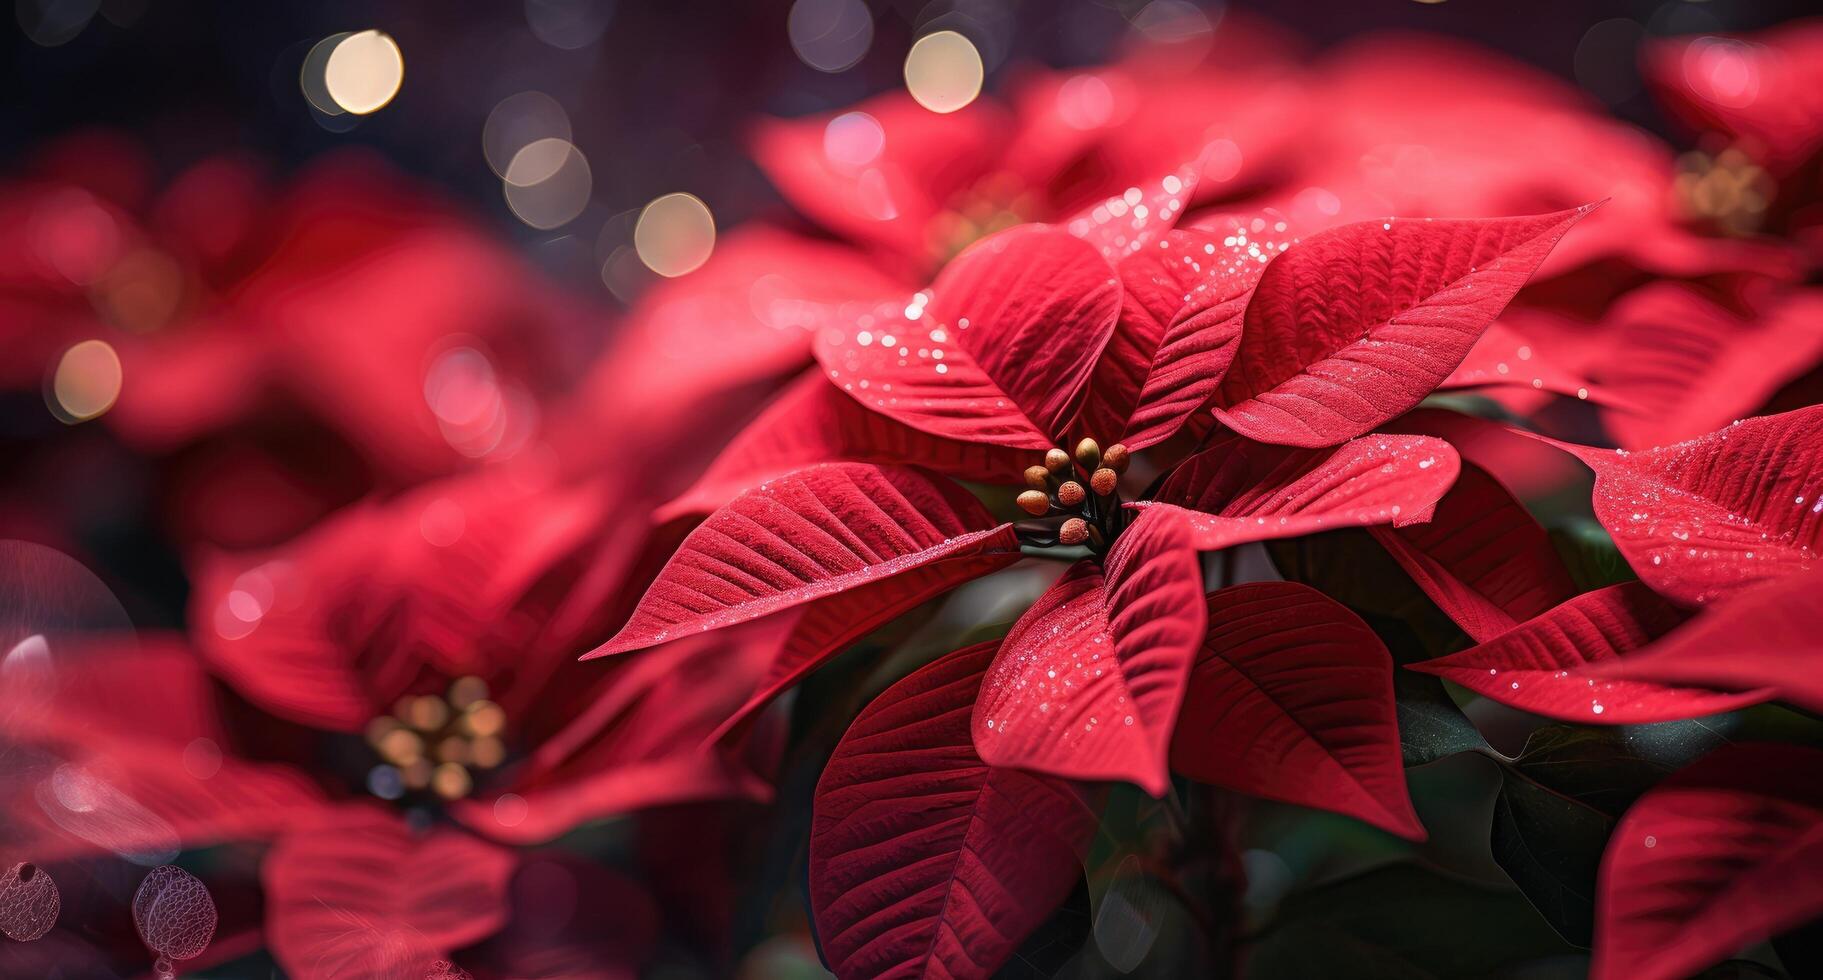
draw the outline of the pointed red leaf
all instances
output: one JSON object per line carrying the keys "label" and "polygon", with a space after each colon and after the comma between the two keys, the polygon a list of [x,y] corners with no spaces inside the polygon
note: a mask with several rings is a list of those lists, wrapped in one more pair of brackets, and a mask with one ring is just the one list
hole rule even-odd
{"label": "pointed red leaf", "polygon": [[920,465],[958,479],[998,483],[1017,483],[1024,468],[1040,461],[1036,452],[937,437],[863,406],[834,388],[820,370],[813,369],[798,379],[725,447],[708,470],[688,491],[659,510],[653,519],[660,523],[688,514],[713,512],[743,490],[796,469],[820,463],[844,461]]}
{"label": "pointed red leaf", "polygon": [[1600,868],[1592,980],[1669,980],[1692,975],[1747,946],[1823,915],[1823,751],[1786,744],[1739,744],[1722,747],[1650,790],[1622,817],[1609,840]]}
{"label": "pointed red leaf", "polygon": [[883,309],[874,316],[818,330],[814,350],[833,383],[865,405],[933,435],[1027,449],[1048,449],[1075,419],[1089,376],[1117,321],[1121,291],[1114,270],[1091,246],[1057,228],[1025,224],[979,241],[949,263],[928,293],[919,293],[902,309]]}
{"label": "pointed red leaf", "polygon": [[1352,224],[1321,232],[1284,251],[1267,267],[1248,302],[1241,344],[1216,396],[1215,414],[1232,429],[1261,441],[1304,446],[1332,445],[1362,433],[1416,406],[1456,369],[1480,336],[1570,227],[1591,209],[1586,207],[1544,215],[1480,220],[1392,220]]}
{"label": "pointed red leaf", "polygon": [[1124,531],[1101,567],[1090,561],[1078,563],[1014,624],[983,684],[972,722],[976,749],[989,765],[1021,768],[1079,779],[1131,781],[1159,797],[1169,788],[1166,755],[1185,680],[1205,627],[1199,561],[1180,522],[1144,515]]}
{"label": "pointed red leaf", "polygon": [[991,641],[949,654],[890,687],[863,710],[835,749],[817,786],[810,842],[810,897],[820,942],[828,964],[839,978],[990,976],[1053,911],[1082,876],[1080,858],[1099,821],[1091,792],[1064,779],[986,764],[976,756],[970,738],[970,712],[997,645]]}
{"label": "pointed red leaf", "polygon": [[[1263,272],[1265,249],[1271,248],[1270,237],[1282,233],[1283,222],[1267,223],[1266,217],[1225,216],[1204,221],[1205,229],[1172,232],[1122,263],[1121,273],[1125,294],[1121,326],[1098,368],[1090,404],[1099,396],[1125,411],[1102,410],[1100,419],[1090,416],[1104,431],[1121,433],[1120,440],[1132,448],[1145,448],[1172,436],[1206,405],[1222,380],[1238,348],[1247,298]],[[1247,237],[1255,224],[1267,240]],[[1108,362],[1117,359],[1130,366],[1119,372]],[[1123,392],[1116,400],[1104,394],[1109,388]]]}
{"label": "pointed red leaf", "polygon": [[1183,214],[1186,204],[1193,196],[1204,167],[1204,159],[1190,163],[1159,179],[1131,187],[1089,206],[1062,224],[1072,233],[1095,247],[1111,265],[1138,252],[1170,231]]}
{"label": "pointed red leaf", "polygon": [[1823,604],[1816,599],[1823,588],[1823,572],[1796,573],[1756,588],[1703,611],[1688,623],[1630,658],[1591,669],[1593,676],[1671,685],[1696,685],[1727,691],[1749,692],[1764,688],[1772,697],[1823,714],[1823,673],[1814,668],[1823,651]]}
{"label": "pointed red leaf", "polygon": [[1725,712],[1769,699],[1773,692],[1764,689],[1731,696],[1704,689],[1598,678],[1584,669],[1592,664],[1618,662],[1681,624],[1687,615],[1639,582],[1629,582],[1576,596],[1551,610],[1477,646],[1441,658],[1410,665],[1410,669],[1443,677],[1500,703],[1532,713],[1580,724],[1643,724],[1692,718]]}
{"label": "pointed red leaf", "polygon": [[1596,471],[1593,500],[1595,514],[1640,578],[1666,597],[1685,604],[1704,603],[1816,565],[1818,548],[1823,545],[1823,405],[1777,415],[1748,419],[1712,433],[1674,445],[1634,452],[1608,450],[1555,442]]}
{"label": "pointed red leaf", "polygon": [[1375,527],[1369,530],[1434,603],[1476,641],[1487,641],[1538,615],[1576,594],[1576,587],[1545,530],[1506,487],[1480,467],[1465,463],[1456,482],[1440,501],[1431,522],[1396,528]]}
{"label": "pointed red leaf", "polygon": [[745,622],[928,568],[950,573],[949,586],[982,573],[980,558],[1011,564],[1019,555],[1012,525],[996,525],[987,510],[958,486],[911,468],[835,463],[800,470],[742,493],[691,533],[659,573],[628,622],[616,636],[587,656],[596,657],[639,649],[684,636]]}
{"label": "pointed red leaf", "polygon": [[962,583],[1005,568],[1019,557],[1011,531],[1005,537],[1011,544],[955,554],[943,561],[914,567],[892,577],[859,586],[800,609],[748,699],[709,737],[716,741],[741,728],[757,712],[833,656],[883,624]]}
{"label": "pointed red leaf", "polygon": [[1171,768],[1193,778],[1252,795],[1339,812],[1416,841],[1426,837],[1406,790],[1393,692],[1391,656],[1371,629],[1349,610],[1308,586],[1285,582],[1264,582],[1226,588],[1206,597],[1209,629],[1197,658],[1171,747]]}
{"label": "pointed red leaf", "polygon": [[517,862],[513,854],[460,831],[445,829],[416,833],[397,815],[379,807],[351,805],[320,829],[286,835],[266,855],[261,872],[265,892],[268,943],[280,965],[293,976],[336,976],[362,980],[425,975],[432,962],[494,934],[507,920],[506,888]]}
{"label": "pointed red leaf", "polygon": [[1296,536],[1338,528],[1383,523],[1405,524],[1429,519],[1432,509],[1456,478],[1460,459],[1444,441],[1422,436],[1375,434],[1353,440],[1333,449],[1305,449],[1256,443],[1233,433],[1221,433],[1207,449],[1182,463],[1151,501],[1135,504],[1141,511],[1168,514],[1187,528],[1196,549],[1217,550],[1249,542]]}

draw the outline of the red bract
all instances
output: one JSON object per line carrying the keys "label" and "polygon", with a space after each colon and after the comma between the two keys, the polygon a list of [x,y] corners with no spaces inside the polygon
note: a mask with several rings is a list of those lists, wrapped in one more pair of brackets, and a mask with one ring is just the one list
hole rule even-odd
{"label": "red bract", "polygon": [[1427,596],[1474,640],[1485,641],[1539,615],[1575,593],[1575,587],[1544,530],[1507,488],[1480,467],[1464,464],[1459,477],[1437,505],[1429,523],[1371,528],[1371,532]]}
{"label": "red bract", "polygon": [[456,831],[442,829],[419,835],[382,808],[358,804],[329,814],[320,829],[287,835],[270,852],[261,867],[270,924],[268,940],[278,961],[308,975],[379,979],[421,973],[448,951],[462,949],[498,931],[509,913],[505,892],[517,862],[511,853]]}
{"label": "red bract", "polygon": [[1600,900],[1591,976],[1599,980],[1659,980],[1692,975],[1750,943],[1806,923],[1823,909],[1823,752],[1791,745],[1742,744],[1724,747],[1667,780],[1631,808],[1615,829],[1602,862]]}
{"label": "red bract", "polygon": [[1125,779],[1160,797],[1168,790],[1167,752],[1189,670],[1206,625],[1200,600],[1201,578],[1196,556],[1181,525],[1157,515],[1148,515],[1126,530],[1106,557],[1105,570],[1095,562],[1079,562],[1012,627],[982,684],[972,723],[976,751],[991,765],[1040,771],[1085,780]]}
{"label": "red bract", "polygon": [[1654,649],[1651,643],[1685,621],[1683,612],[1639,583],[1629,583],[1582,594],[1473,648],[1443,658],[1410,665],[1410,669],[1441,676],[1496,701],[1537,714],[1579,723],[1642,724],[1722,713],[1775,697],[1770,688],[1730,696],[1707,690],[1601,678],[1585,667],[1624,661],[1637,651]]}
{"label": "red bract", "polygon": [[989,642],[951,653],[899,682],[870,703],[844,735],[817,786],[810,842],[810,900],[827,960],[838,977],[989,975],[1067,894],[1080,874],[1079,862],[1099,819],[1094,790],[1061,779],[988,764],[976,757],[970,738],[970,713],[997,644]]}
{"label": "red bract", "polygon": [[1454,372],[1483,332],[1574,223],[1590,208],[1531,217],[1480,221],[1390,221],[1349,225],[1313,237],[1271,264],[1256,285],[1239,349],[1215,400],[1215,415],[1229,428],[1260,441],[1306,446],[1330,445],[1362,433],[1410,409]]}
{"label": "red bract", "polygon": [[1221,433],[1210,440],[1210,447],[1182,462],[1152,500],[1134,506],[1186,525],[1196,549],[1218,550],[1256,541],[1298,536],[1343,527],[1383,524],[1408,525],[1429,521],[1434,506],[1456,479],[1460,464],[1454,449],[1441,440],[1420,436],[1372,435],[1353,440],[1333,449],[1311,450],[1254,443],[1234,433]]}
{"label": "red bract", "polygon": [[1737,422],[1727,428],[1680,444],[1634,452],[1558,444],[1595,470],[1594,508],[1596,515],[1642,580],[1667,597],[1690,606],[1737,593],[1748,587],[1813,567],[1823,536],[1823,406]]}
{"label": "red bract", "polygon": [[1811,665],[1823,648],[1823,604],[1816,602],[1819,574],[1809,572],[1790,575],[1706,609],[1684,626],[1629,658],[1591,670],[1593,676],[1666,685],[1698,685],[1723,691],[1756,692],[1814,711],[1823,710],[1823,681]]}
{"label": "red bract", "polygon": [[1171,747],[1172,766],[1192,777],[1243,792],[1348,814],[1403,836],[1421,840],[1425,835],[1407,797],[1393,698],[1391,659],[1375,634],[1352,613],[1315,590],[1292,583],[1262,583],[1219,590],[1207,596],[1209,630],[1193,668],[1181,717]]}

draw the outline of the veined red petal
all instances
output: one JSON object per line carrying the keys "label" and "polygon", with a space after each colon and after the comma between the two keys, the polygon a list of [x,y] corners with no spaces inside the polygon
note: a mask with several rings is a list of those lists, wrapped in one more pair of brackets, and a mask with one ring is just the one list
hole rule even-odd
{"label": "veined red petal", "polygon": [[[753,620],[950,560],[993,554],[1010,564],[1019,554],[1012,525],[997,525],[982,505],[956,485],[911,468],[835,462],[800,470],[742,493],[691,533],[642,598],[630,621],[616,636],[586,656],[597,657],[639,649],[684,636]],[[970,576],[980,571],[968,561]]]}
{"label": "veined red petal", "polygon": [[995,483],[1017,483],[1024,468],[1041,460],[1035,452],[934,436],[865,407],[835,388],[820,370],[812,369],[789,387],[729,443],[694,486],[654,514],[654,520],[661,523],[689,514],[713,512],[740,492],[772,478],[813,464],[844,461],[923,466],[958,479]]}
{"label": "veined red petal", "polygon": [[1155,499],[1132,505],[1143,511],[1169,515],[1188,530],[1191,543],[1200,550],[1217,550],[1249,542],[1296,536],[1335,528],[1384,523],[1399,525],[1428,520],[1435,505],[1455,480],[1460,465],[1456,452],[1442,440],[1421,436],[1375,434],[1358,438],[1333,449],[1305,449],[1256,443],[1234,433],[1223,433],[1205,450],[1181,464],[1160,489]]}
{"label": "veined red petal", "polygon": [[1723,746],[1646,793],[1621,819],[1610,838],[1600,868],[1592,980],[1668,980],[1693,975],[1751,943],[1801,925],[1823,913],[1823,752],[1797,745],[1750,743]]}
{"label": "veined red petal", "polygon": [[1786,413],[1743,420],[1718,431],[1674,445],[1640,451],[1609,450],[1551,441],[1596,471],[1592,505],[1599,520],[1642,581],[1674,601],[1695,605],[1738,593],[1759,584],[1814,567],[1823,539],[1823,405]]}
{"label": "veined red petal", "polygon": [[1766,689],[1731,695],[1704,689],[1597,677],[1585,668],[1598,664],[1623,662],[1684,622],[1687,614],[1640,583],[1629,582],[1576,596],[1547,612],[1470,649],[1441,658],[1410,665],[1410,669],[1443,677],[1496,701],[1532,713],[1580,724],[1645,724],[1699,717],[1728,711],[1770,699],[1774,692]]}
{"label": "veined red petal", "polygon": [[1476,641],[1487,641],[1540,614],[1576,594],[1576,587],[1545,530],[1504,485],[1482,468],[1465,462],[1458,478],[1439,503],[1429,523],[1394,528],[1374,527],[1370,532],[1439,608]]}
{"label": "veined red petal", "polygon": [[1459,365],[1480,336],[1570,227],[1591,210],[1591,206],[1551,214],[1482,220],[1388,220],[1347,225],[1318,233],[1277,256],[1266,268],[1248,303],[1240,346],[1215,398],[1215,416],[1231,428],[1261,441],[1304,446],[1332,445],[1363,433],[1416,406]]}
{"label": "veined red petal", "polygon": [[1823,587],[1823,572],[1810,571],[1789,575],[1704,610],[1691,621],[1629,658],[1590,669],[1593,676],[1670,685],[1695,685],[1726,691],[1752,692],[1764,688],[1771,696],[1814,712],[1823,712],[1823,675],[1813,668],[1817,657],[1823,653],[1823,604],[1817,601],[1818,590]]}
{"label": "veined red petal", "polygon": [[1393,693],[1391,656],[1371,629],[1349,610],[1308,586],[1285,581],[1240,585],[1212,593],[1206,598],[1209,629],[1193,667],[1183,708],[1171,745],[1171,767],[1190,777],[1252,795],[1339,812],[1411,839],[1425,838],[1406,789]]}
{"label": "veined red petal", "polygon": [[1105,574],[1094,562],[1078,563],[1014,624],[983,684],[972,721],[976,749],[989,765],[1027,769],[1076,779],[1132,781],[1157,797],[1168,789],[1167,753],[1186,679],[1205,627],[1199,562],[1181,523],[1144,514],[1124,531],[1107,557]]}
{"label": "veined red petal", "polygon": [[838,745],[817,785],[810,841],[810,898],[824,955],[837,977],[924,976],[984,976],[993,973],[1066,896],[1082,875],[1080,859],[1100,819],[1093,791],[1064,779],[987,764],[976,756],[970,737],[970,711],[998,644],[991,641],[948,654],[891,687],[863,709]]}

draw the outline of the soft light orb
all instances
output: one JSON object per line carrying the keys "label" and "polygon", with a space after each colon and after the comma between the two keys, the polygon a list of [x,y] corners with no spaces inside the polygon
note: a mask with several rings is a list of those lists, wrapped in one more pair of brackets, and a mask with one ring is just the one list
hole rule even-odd
{"label": "soft light orb", "polygon": [[984,64],[974,44],[960,33],[945,30],[926,35],[913,44],[905,60],[904,75],[907,88],[913,99],[929,110],[940,113],[951,113],[966,107],[979,95],[984,78]]}
{"label": "soft light orb", "polygon": [[358,115],[371,114],[389,103],[401,88],[404,69],[401,50],[390,36],[375,30],[367,30],[348,35],[335,45],[324,64],[324,84],[327,95],[341,110]]}
{"label": "soft light orb", "polygon": [[74,345],[64,353],[54,372],[50,394],[50,409],[62,420],[69,423],[81,422],[104,414],[115,402],[121,389],[123,374],[118,356],[110,344],[100,340],[87,340]]}
{"label": "soft light orb", "polygon": [[705,263],[712,252],[715,239],[715,227],[712,214],[701,199],[687,193],[671,193],[652,200],[641,213],[634,231],[634,247],[640,259],[648,268],[662,276],[673,278],[687,274]]}
{"label": "soft light orb", "polygon": [[521,221],[534,228],[548,230],[562,226],[580,215],[589,202],[593,187],[592,172],[584,154],[567,140],[553,137],[534,141],[521,149],[514,155],[503,176],[505,198],[510,208]]}

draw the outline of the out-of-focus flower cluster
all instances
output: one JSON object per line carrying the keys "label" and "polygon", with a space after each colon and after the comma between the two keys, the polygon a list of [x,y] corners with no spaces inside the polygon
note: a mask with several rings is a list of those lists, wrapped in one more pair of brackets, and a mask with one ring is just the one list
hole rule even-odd
{"label": "out-of-focus flower cluster", "polygon": [[[822,116],[754,121],[750,149],[791,213],[669,243],[656,223],[638,251],[664,277],[618,315],[554,288],[456,208],[373,157],[342,155],[283,178],[238,155],[207,160],[163,182],[122,137],[83,133],[46,148],[0,182],[0,376],[19,464],[0,476],[0,537],[0,591],[0,863],[27,862],[62,889],[61,918],[34,943],[0,945],[0,974],[130,975],[151,961],[125,907],[145,868],[181,862],[212,894],[220,923],[189,966],[220,964],[264,950],[292,976],[635,976],[661,961],[706,975],[815,961],[802,915],[749,923],[747,893],[796,872],[769,849],[763,806],[817,778],[780,750],[791,735],[848,721],[750,711],[800,624],[776,615],[608,661],[577,661],[627,623],[640,596],[700,517],[792,457],[792,431],[776,432],[758,471],[722,450],[760,412],[799,411],[834,389],[812,350],[821,329],[865,325],[884,306],[921,313],[932,277],[973,242],[1020,224],[1134,225],[1164,186],[1177,228],[1212,234],[1243,261],[1268,262],[1276,244],[1384,215],[1480,218],[1554,213],[1605,200],[1567,236],[1437,390],[1576,443],[1641,450],[1822,400],[1823,130],[1823,34],[1805,24],[1762,37],[1654,40],[1643,53],[1648,82],[1691,132],[1680,148],[1606,116],[1569,84],[1492,53],[1426,37],[1372,38],[1313,55],[1287,34],[1231,16],[1208,43],[1152,43],[1100,68],[1007,70],[998,93],[978,94],[930,47],[906,64],[909,87]],[[165,593],[120,597],[135,612],[176,595],[182,618],[132,633],[108,589],[86,573],[116,507],[172,557]],[[1574,464],[1491,438],[1475,458],[1521,495],[1558,488]],[[819,462],[832,444],[878,437],[831,421],[796,462]],[[708,220],[694,197],[669,202],[686,225]],[[997,457],[969,475],[1019,483]]]}

